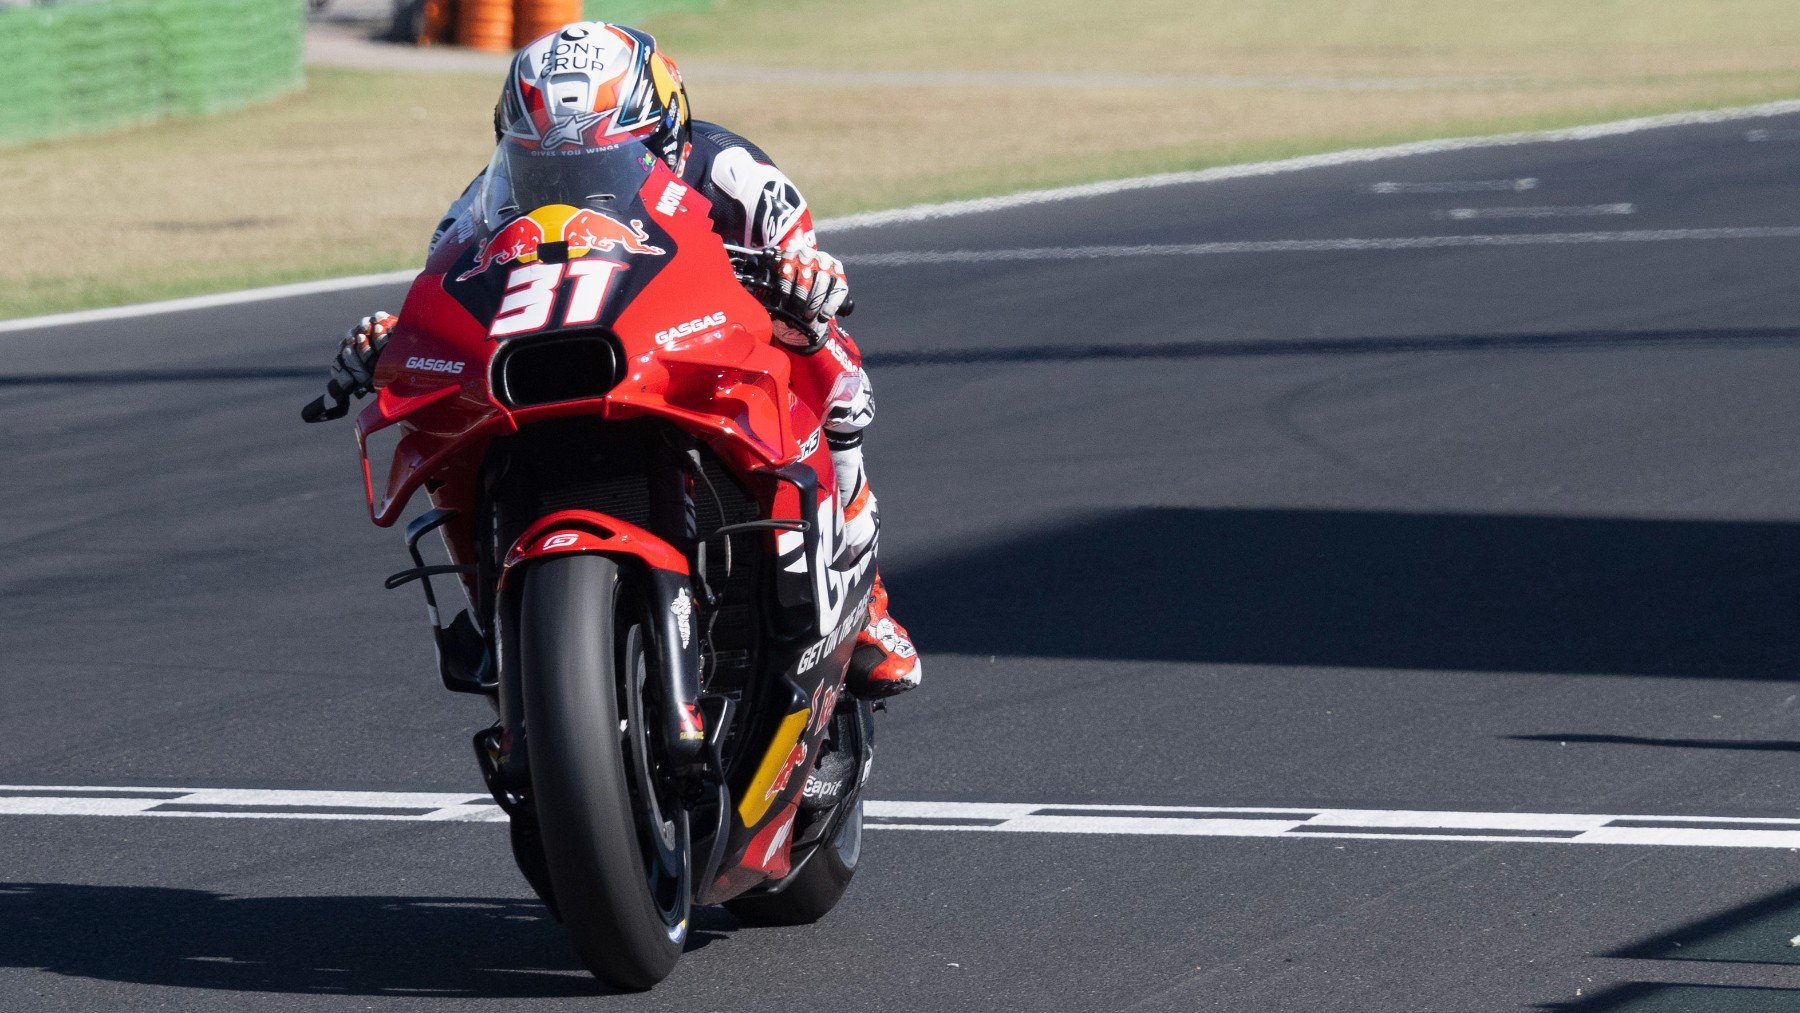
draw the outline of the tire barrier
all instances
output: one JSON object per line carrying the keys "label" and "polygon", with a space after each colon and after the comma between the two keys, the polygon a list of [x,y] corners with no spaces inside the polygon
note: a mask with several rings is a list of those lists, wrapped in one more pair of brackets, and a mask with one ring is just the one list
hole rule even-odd
{"label": "tire barrier", "polygon": [[455,24],[455,38],[459,45],[488,52],[511,52],[514,20],[514,0],[461,0],[456,11]]}
{"label": "tire barrier", "polygon": [[582,0],[516,0],[512,44],[514,48],[521,48],[538,38],[569,23],[583,19]]}
{"label": "tire barrier", "polygon": [[634,25],[647,18],[666,13],[705,11],[714,0],[421,0],[423,13],[418,22],[419,45],[453,43],[491,52],[510,52],[565,24],[579,20],[601,20]]}

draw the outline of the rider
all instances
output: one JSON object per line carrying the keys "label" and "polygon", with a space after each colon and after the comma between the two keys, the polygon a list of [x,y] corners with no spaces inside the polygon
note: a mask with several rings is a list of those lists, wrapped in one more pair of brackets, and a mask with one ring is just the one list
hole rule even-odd
{"label": "rider", "polygon": [[[875,406],[857,345],[833,318],[849,295],[842,262],[819,249],[807,203],[794,185],[756,145],[718,125],[690,119],[688,100],[676,66],[646,33],[600,21],[572,23],[529,44],[515,56],[495,112],[496,141],[510,138],[545,149],[580,148],[635,138],[711,202],[712,229],[728,243],[779,250],[773,287],[751,287],[771,311],[776,342],[789,353],[796,392],[814,407],[820,406],[851,547],[860,550],[875,537],[877,508],[864,472],[861,443]],[[848,677],[849,690],[865,699],[888,696],[918,685],[922,667],[906,630],[889,616],[887,593],[877,575],[867,625],[858,639]],[[375,363],[398,318],[381,311],[363,319],[344,337],[331,370],[340,387],[358,394],[370,391]],[[431,251],[448,236],[467,239],[476,227],[485,172],[449,208],[432,238]]]}

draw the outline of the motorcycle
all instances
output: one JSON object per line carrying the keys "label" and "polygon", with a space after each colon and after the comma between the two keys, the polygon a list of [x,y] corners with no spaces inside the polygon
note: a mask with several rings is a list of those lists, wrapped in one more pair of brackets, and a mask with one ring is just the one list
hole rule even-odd
{"label": "motorcycle", "polygon": [[[498,719],[473,740],[483,779],[509,820],[512,851],[523,876],[567,929],[581,960],[598,977],[623,988],[644,990],[668,976],[682,951],[695,905],[722,904],[751,923],[800,924],[820,919],[837,903],[860,863],[864,787],[873,758],[873,707],[843,692],[845,672],[869,606],[877,551],[849,549],[821,419],[790,392],[789,355],[772,344],[770,313],[745,287],[768,283],[772,252],[727,247],[710,229],[708,201],[635,143],[572,156],[500,146],[480,188],[474,225],[443,239],[411,287],[374,375],[375,399],[357,414],[356,433],[372,521],[391,527],[422,487],[432,506],[405,528],[412,566],[388,578],[385,586],[422,585],[444,687],[489,698]],[[345,416],[352,396],[334,384],[301,412],[308,423]],[[445,625],[432,578],[457,580],[469,605]],[[428,564],[421,541],[438,532],[450,562]]]}

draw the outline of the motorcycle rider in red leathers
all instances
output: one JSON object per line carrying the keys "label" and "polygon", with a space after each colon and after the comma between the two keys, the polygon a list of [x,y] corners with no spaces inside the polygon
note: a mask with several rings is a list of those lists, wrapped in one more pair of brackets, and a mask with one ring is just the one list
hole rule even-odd
{"label": "motorcycle rider in red leathers", "polygon": [[[497,139],[509,135],[533,141],[544,149],[579,148],[635,137],[711,203],[713,229],[726,243],[780,251],[771,285],[750,288],[770,307],[777,343],[790,353],[793,390],[824,422],[850,546],[859,551],[875,537],[878,511],[864,471],[861,443],[874,411],[872,390],[855,343],[833,318],[849,294],[842,262],[819,249],[808,205],[792,182],[753,143],[715,124],[692,121],[678,70],[646,33],[602,22],[578,22],[536,40],[516,55],[494,115]],[[886,697],[918,685],[922,667],[907,632],[889,616],[887,592],[876,577],[867,626],[859,636],[847,680],[850,691],[863,698]],[[332,368],[332,377],[348,392],[368,393],[377,358],[398,318],[381,311],[363,319],[344,337]],[[486,173],[477,177],[445,214],[431,242],[432,250],[450,234],[464,239],[475,230]]]}

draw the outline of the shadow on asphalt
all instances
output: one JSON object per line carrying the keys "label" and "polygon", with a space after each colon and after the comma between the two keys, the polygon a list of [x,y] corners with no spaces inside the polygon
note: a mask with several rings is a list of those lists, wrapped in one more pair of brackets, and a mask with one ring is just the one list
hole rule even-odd
{"label": "shadow on asphalt", "polygon": [[1138,508],[1080,517],[1003,542],[972,546],[959,558],[885,572],[909,628],[926,652],[1225,663],[1791,680],[1800,674],[1800,627],[1791,608],[1800,597],[1800,524],[1270,509]]}
{"label": "shadow on asphalt", "polygon": [[1685,749],[1785,752],[1800,752],[1800,742],[1779,740],[1736,740],[1665,738],[1604,734],[1525,734],[1504,736],[1508,740],[1566,743],[1635,745]]}
{"label": "shadow on asphalt", "polygon": [[[1602,955],[1608,958],[1711,962],[1741,965],[1791,966],[1800,963],[1800,951],[1788,943],[1800,929],[1800,886],[1693,921]],[[1537,1008],[1562,1013],[1787,1013],[1800,1008],[1800,990],[1746,985],[1714,985],[1632,982],[1563,1003],[1546,1004]]]}
{"label": "shadow on asphalt", "polygon": [[[1787,966],[1800,965],[1800,949],[1789,943],[1800,934],[1800,886],[1694,921],[1606,954],[1618,958],[1713,962]],[[1790,1009],[1800,1009],[1800,1000],[1794,1000]]]}
{"label": "shadow on asphalt", "polygon": [[1790,1013],[1800,1007],[1800,990],[1740,986],[1692,985],[1639,982],[1616,987],[1567,1003],[1540,1005],[1538,1009],[1560,1013]]}
{"label": "shadow on asphalt", "polygon": [[1144,343],[1072,344],[966,347],[910,350],[872,350],[865,352],[863,362],[872,369],[911,366],[1116,360],[1159,360],[1389,354],[1399,353],[1579,349],[1630,349],[1665,346],[1778,345],[1800,341],[1800,329],[1788,327],[1602,331],[1572,331],[1500,334],[1454,334],[1301,339],[1227,339]]}
{"label": "shadow on asphalt", "polygon": [[[611,991],[581,968],[559,924],[535,900],[390,897],[235,897],[199,890],[149,887],[21,883],[0,886],[0,966],[41,968],[56,974],[132,983],[252,992],[500,998],[597,996]],[[697,910],[689,951],[725,937],[737,925],[728,913],[711,908]]]}
{"label": "shadow on asphalt", "polygon": [[201,368],[176,370],[136,370],[100,372],[19,374],[0,374],[0,388],[40,386],[109,386],[170,383],[237,382],[263,380],[313,379],[319,381],[322,388],[327,371],[324,367],[302,367]]}
{"label": "shadow on asphalt", "polygon": [[[1115,360],[1160,360],[1522,350],[1633,348],[1662,346],[1775,345],[1800,342],[1800,328],[1760,327],[1662,330],[1588,331],[1499,334],[1455,334],[1302,339],[1261,339],[1071,345],[988,346],[908,350],[871,350],[862,359],[871,369],[961,364]],[[0,374],[0,388],[39,386],[98,386],[190,382],[235,382],[271,379],[316,379],[325,375],[324,366],[134,370],[17,374]]]}

